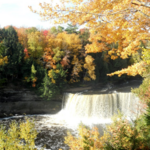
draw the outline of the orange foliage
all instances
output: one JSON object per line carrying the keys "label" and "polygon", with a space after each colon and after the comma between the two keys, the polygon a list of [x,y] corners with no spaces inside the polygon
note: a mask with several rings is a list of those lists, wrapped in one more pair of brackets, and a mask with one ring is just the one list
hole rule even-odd
{"label": "orange foliage", "polygon": [[61,62],[62,67],[67,67],[65,66],[70,67],[69,62],[70,64],[70,61],[68,58],[70,57],[67,55],[61,60],[60,64]]}
{"label": "orange foliage", "polygon": [[32,87],[35,87],[37,85],[34,83],[33,82]]}
{"label": "orange foliage", "polygon": [[[46,67],[50,69],[52,69],[50,68],[56,69],[56,64],[59,63],[61,64],[64,69],[67,68],[69,68],[72,64],[73,66],[72,72],[71,74],[72,78],[74,78],[71,82],[73,81],[77,81],[75,78],[77,78],[80,71],[81,73],[83,65],[83,60],[79,60],[78,57],[78,56],[82,55],[80,53],[81,46],[82,48],[81,41],[78,35],[74,34],[68,34],[65,32],[60,33],[56,35],[53,35],[49,32],[45,37],[45,43],[47,43],[45,50],[44,48],[44,53],[43,57],[45,62],[46,62]],[[69,60],[70,57],[73,57],[72,61]]]}
{"label": "orange foliage", "polygon": [[26,28],[22,28],[24,27],[20,28],[17,28],[16,30],[18,35],[18,39],[21,44],[22,44],[24,48],[27,48],[28,44],[27,45],[28,38],[27,37]]}
{"label": "orange foliage", "polygon": [[27,48],[24,49],[25,57],[24,56],[25,59],[29,58],[29,54]]}
{"label": "orange foliage", "polygon": [[[111,2],[107,0],[94,0],[90,1],[76,0],[60,0],[59,4],[50,5],[47,3],[39,4],[44,11],[42,12],[33,11],[31,6],[29,7],[32,11],[39,14],[43,19],[48,20],[54,21],[56,23],[64,23],[69,21],[74,24],[85,25],[90,29],[90,36],[89,41],[90,39],[91,44],[87,44],[85,48],[87,53],[93,53],[102,52],[108,50],[110,55],[112,59],[116,59],[119,56],[124,59],[127,58],[133,54],[136,53],[140,46],[140,41],[147,39],[148,40],[150,39],[150,35],[148,31],[150,27],[150,3],[145,0],[137,1],[139,0],[111,0]],[[110,44],[112,44],[115,43],[119,46],[115,47],[110,47]],[[132,67],[129,69],[128,70],[132,69]],[[70,7],[68,7],[69,5],[70,3]]]}

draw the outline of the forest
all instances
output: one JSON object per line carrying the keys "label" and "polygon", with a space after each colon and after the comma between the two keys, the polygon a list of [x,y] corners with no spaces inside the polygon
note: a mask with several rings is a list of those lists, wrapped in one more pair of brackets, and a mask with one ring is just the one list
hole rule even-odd
{"label": "forest", "polygon": [[[134,55],[129,58],[123,59],[119,57],[114,60],[108,56],[109,50],[102,52],[96,53],[86,53],[85,46],[91,43],[88,39],[89,39],[90,35],[89,29],[85,28],[81,29],[78,29],[77,25],[67,24],[69,25],[65,28],[61,26],[53,27],[48,30],[41,30],[41,31],[34,27],[28,28],[18,28],[11,26],[7,26],[4,28],[0,29],[0,43],[0,84],[1,86],[7,83],[14,82],[12,83],[18,82],[23,85],[28,87],[39,93],[43,97],[49,100],[57,94],[68,84],[87,82],[92,80],[96,83],[101,82],[105,83],[110,82],[115,82],[128,80],[130,78],[126,75],[119,77],[116,75],[112,77],[107,76],[107,74],[127,67],[132,64],[139,59],[140,59],[137,54]],[[114,47],[118,47],[118,43],[107,43],[110,50]],[[146,45],[142,40],[139,48],[139,52],[141,51],[141,47]]]}

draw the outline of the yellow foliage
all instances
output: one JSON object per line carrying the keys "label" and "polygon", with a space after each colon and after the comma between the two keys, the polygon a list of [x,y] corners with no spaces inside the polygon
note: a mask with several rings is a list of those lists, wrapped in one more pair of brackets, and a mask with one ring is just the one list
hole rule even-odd
{"label": "yellow foliage", "polygon": [[143,53],[142,57],[144,62],[145,61],[149,66],[150,64],[150,49],[146,49],[144,48],[141,50],[143,50],[142,55]]}
{"label": "yellow foliage", "polygon": [[83,61],[78,59],[76,55],[75,54],[71,63],[73,66],[72,74],[72,78],[70,79],[70,83],[77,82],[81,81],[80,80],[76,78],[80,76],[78,75],[80,71],[81,73],[82,69],[83,65],[82,66],[83,62]]}
{"label": "yellow foliage", "polygon": [[51,79],[52,83],[54,83],[55,85],[56,82],[53,78]]}
{"label": "yellow foliage", "polygon": [[84,78],[85,81],[91,81],[91,78],[90,78],[86,76]]}
{"label": "yellow foliage", "polygon": [[53,78],[53,74],[52,76],[53,69],[52,69],[48,71],[48,76],[51,78]]}
{"label": "yellow foliage", "polygon": [[[39,13],[41,17],[46,20],[49,19],[53,20],[54,18],[56,23],[62,23],[70,21],[75,24],[75,23],[82,24],[86,24],[86,26],[90,28],[91,35],[90,40],[93,43],[86,47],[88,53],[91,52],[100,52],[106,49],[107,45],[103,43],[99,43],[98,41],[101,40],[106,43],[115,43],[117,42],[126,43],[126,45],[124,48],[123,44],[120,44],[121,50],[119,53],[121,57],[125,57],[120,52],[127,52],[127,56],[135,52],[135,48],[139,45],[139,41],[143,39],[148,36],[148,29],[145,28],[145,25],[149,22],[150,18],[150,7],[146,7],[146,0],[142,2],[129,0],[112,0],[111,3],[109,1],[99,0],[87,1],[81,2],[82,0],[77,1],[73,0],[68,1],[60,0],[61,5],[52,6],[47,3],[40,4],[42,10],[47,10],[42,13]],[[67,7],[70,1],[75,7]],[[132,19],[128,17],[132,15]],[[140,7],[137,6],[141,3]],[[31,11],[33,9],[30,7]],[[141,29],[144,28],[146,30]]]}
{"label": "yellow foliage", "polygon": [[73,136],[72,136],[69,132],[67,137],[65,137],[65,143],[69,146],[71,150],[85,150],[83,149],[88,148],[90,150],[94,150],[103,149],[103,143],[105,139],[104,138],[100,138],[99,135],[98,129],[96,127],[91,130],[86,128],[82,126],[79,126],[78,131],[79,133],[79,137],[77,138]]}
{"label": "yellow foliage", "polygon": [[[106,74],[109,76],[118,75],[119,77],[123,74],[128,74],[126,75],[132,76],[141,75],[142,77],[143,73],[145,73],[147,68],[150,64],[150,49],[148,49],[142,48],[142,59],[141,61],[139,57],[138,60],[135,61],[137,62],[127,68],[123,69],[119,71],[114,72],[110,74]],[[137,55],[136,58],[140,54],[136,53],[133,55]]]}
{"label": "yellow foliage", "polygon": [[38,58],[42,56],[44,52],[45,45],[44,38],[45,38],[43,34],[38,31],[34,32],[32,32],[28,34],[28,42],[29,52],[33,58]]}
{"label": "yellow foliage", "polygon": [[3,57],[0,56],[0,66],[1,66],[8,63],[8,59],[7,56]]}
{"label": "yellow foliage", "polygon": [[[84,68],[88,70],[88,74],[90,77],[91,78],[94,80],[96,79],[95,70],[95,64],[93,63],[94,59],[91,57],[93,56],[87,55],[87,58],[86,56],[85,61]],[[84,79],[88,81],[89,80],[86,76]]]}
{"label": "yellow foliage", "polygon": [[53,77],[53,72],[58,74],[60,72],[57,68],[56,70],[52,69],[48,71],[48,75],[51,80],[51,81],[54,85],[56,82],[54,78]]}
{"label": "yellow foliage", "polygon": [[123,118],[122,114],[118,113],[120,114],[116,115],[112,118],[113,122],[109,125],[106,126],[106,132],[105,130],[103,136],[100,137],[99,133],[97,128],[95,126],[93,129],[89,129],[83,126],[79,126],[78,131],[78,137],[74,137],[71,133],[68,133],[67,137],[65,137],[65,142],[70,148],[70,150],[109,150],[113,149],[117,150],[121,149],[128,150],[135,149],[148,150],[150,145],[149,144],[149,136],[148,138],[150,128],[146,123],[144,120],[144,116],[139,116],[136,120],[135,122],[134,120],[132,125],[127,119]]}
{"label": "yellow foliage", "polygon": [[82,48],[81,41],[79,38],[79,35],[73,34],[68,34],[64,32],[60,33],[56,36],[55,42],[56,46],[58,46],[60,49],[69,50],[71,55],[75,55],[79,54],[79,50]]}
{"label": "yellow foliage", "polygon": [[135,76],[139,74],[139,75],[143,75],[141,74],[146,71],[145,67],[148,65],[143,61],[142,61],[138,63],[134,63],[136,64],[130,66],[127,68],[123,69],[119,71],[114,72],[110,74],[106,74],[109,76],[118,75],[120,77],[122,74],[126,74],[131,76]]}
{"label": "yellow foliage", "polygon": [[32,122],[28,119],[26,119],[25,122],[22,122],[18,123],[14,121],[13,120],[9,127],[7,131],[4,126],[1,126],[0,129],[0,148],[1,150],[5,149],[10,150],[35,150],[35,141],[34,143],[36,136],[37,138],[37,132],[34,127],[34,123],[32,120]]}
{"label": "yellow foliage", "polygon": [[58,69],[54,72],[59,73],[60,71]]}
{"label": "yellow foliage", "polygon": [[[64,64],[69,66],[69,62],[74,65],[74,68],[72,74],[74,75],[75,72],[79,72],[82,71],[81,68],[82,61],[78,60],[75,64],[75,58],[76,58],[77,61],[77,56],[79,55],[79,50],[80,50],[82,46],[81,44],[81,40],[80,40],[78,35],[74,34],[68,34],[65,32],[61,32],[63,33],[60,33],[55,36],[50,34],[50,33],[46,36],[46,40],[47,46],[44,50],[45,52],[43,56],[45,62],[46,60],[47,64],[46,66],[50,68],[56,69],[55,67],[51,67],[56,65],[56,64],[61,62],[62,66],[64,65]],[[67,55],[69,54],[69,58],[70,56],[74,57],[74,59],[70,62]],[[62,57],[64,57],[63,61],[62,62]]]}
{"label": "yellow foliage", "polygon": [[[59,4],[50,5],[47,3],[40,3],[40,7],[45,11],[41,12],[33,11],[30,6],[31,11],[38,13],[44,19],[53,21],[58,24],[68,22],[72,22],[73,24],[86,25],[90,30],[90,36],[89,40],[92,44],[87,44],[85,48],[87,53],[94,53],[106,51],[111,50],[108,54],[110,55],[112,59],[117,59],[119,55],[123,59],[127,58],[133,54],[136,53],[140,46],[140,42],[146,39],[150,39],[149,29],[150,15],[150,7],[147,3],[147,0],[140,0],[142,1],[134,0],[111,0],[111,2],[108,0],[91,0],[87,1],[79,0],[60,0]],[[57,44],[63,48],[67,44],[62,42],[65,35],[62,36],[60,32],[61,39],[60,37]],[[108,45],[113,43],[118,44],[117,48],[110,49],[110,45]],[[74,47],[74,51],[78,51],[77,50],[72,42],[71,47]],[[135,75],[137,73],[128,73],[129,75],[131,74]],[[140,75],[143,70],[139,71]],[[95,78],[93,74],[91,78]],[[70,43],[70,40],[67,41]],[[146,62],[149,63],[149,60]],[[87,65],[84,67],[87,68]],[[122,70],[125,72],[127,71]]]}
{"label": "yellow foliage", "polygon": [[[67,34],[66,32],[62,32],[62,33],[57,34],[59,35],[54,36],[49,33],[47,37],[46,38],[47,43],[47,47],[51,49],[51,50],[57,48],[58,46],[60,50],[66,50],[71,51],[69,52],[73,55],[80,52],[78,51],[82,48],[81,41],[79,38],[79,35],[73,34]],[[47,51],[47,49],[44,50]]]}

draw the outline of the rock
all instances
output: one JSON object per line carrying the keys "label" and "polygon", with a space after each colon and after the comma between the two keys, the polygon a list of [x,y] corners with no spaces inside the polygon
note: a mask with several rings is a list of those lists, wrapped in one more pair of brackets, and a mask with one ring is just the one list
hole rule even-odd
{"label": "rock", "polygon": [[0,90],[0,117],[5,117],[4,113],[8,116],[10,116],[11,113],[12,115],[19,114],[47,114],[51,113],[53,114],[58,112],[61,108],[61,101],[49,101],[45,100],[38,96],[33,92],[28,90],[28,89],[17,86],[11,84],[9,85],[3,89]]}

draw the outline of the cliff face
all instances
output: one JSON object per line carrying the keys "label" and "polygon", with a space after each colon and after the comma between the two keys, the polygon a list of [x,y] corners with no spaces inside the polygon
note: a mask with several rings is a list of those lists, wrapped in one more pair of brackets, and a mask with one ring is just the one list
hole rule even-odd
{"label": "cliff face", "polygon": [[1,90],[0,99],[1,97],[0,102],[9,102],[24,101],[35,101],[42,100],[42,99],[32,92],[27,89],[23,88],[21,88],[11,85],[12,86],[8,86]]}
{"label": "cliff face", "polygon": [[60,99],[58,100],[49,101],[45,100],[38,96],[33,92],[25,88],[19,86],[15,86],[11,84],[0,90],[0,117],[13,115],[18,114],[53,114],[58,112],[61,108],[61,103]]}

